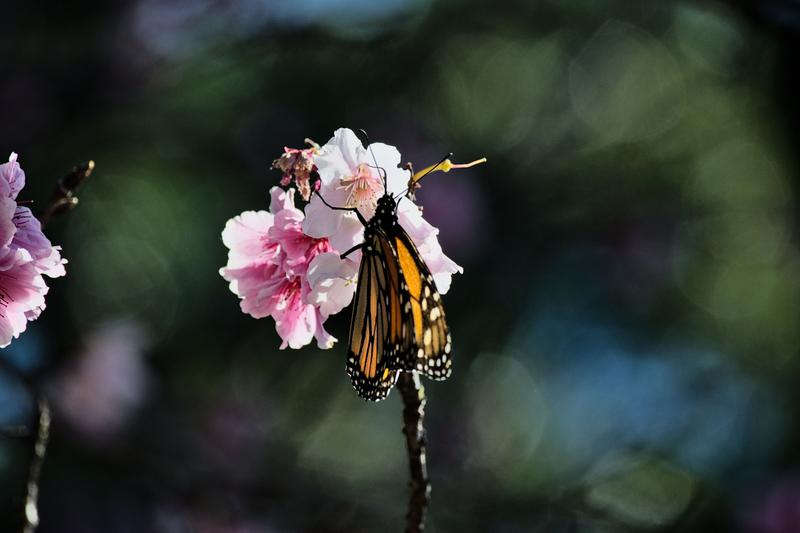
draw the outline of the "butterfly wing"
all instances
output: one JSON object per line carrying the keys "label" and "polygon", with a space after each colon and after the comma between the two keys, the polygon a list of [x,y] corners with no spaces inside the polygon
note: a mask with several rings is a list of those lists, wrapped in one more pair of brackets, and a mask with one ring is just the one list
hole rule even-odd
{"label": "butterfly wing", "polygon": [[382,400],[388,395],[397,378],[397,355],[406,348],[402,317],[408,297],[401,292],[401,273],[396,254],[384,231],[375,231],[366,239],[362,249],[362,259],[359,272],[350,330],[348,354],[346,368],[353,385],[360,397],[373,401]]}
{"label": "butterfly wing", "polygon": [[451,375],[451,339],[441,299],[432,276],[411,239],[398,224],[376,227],[364,243],[349,337],[347,371],[358,394],[364,399],[378,401],[386,397],[395,383],[399,371],[417,371],[434,380],[444,380]]}
{"label": "butterfly wing", "polygon": [[391,238],[403,280],[401,287],[407,296],[403,303],[408,312],[404,320],[406,333],[401,356],[401,365],[403,370],[414,370],[434,380],[443,380],[449,377],[452,369],[450,333],[441,299],[430,271],[422,259],[416,247],[402,227],[397,225],[392,232]]}

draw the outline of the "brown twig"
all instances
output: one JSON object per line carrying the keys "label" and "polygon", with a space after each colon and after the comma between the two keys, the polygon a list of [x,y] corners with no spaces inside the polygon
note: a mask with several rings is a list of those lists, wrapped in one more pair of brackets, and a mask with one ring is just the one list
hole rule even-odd
{"label": "brown twig", "polygon": [[39,524],[38,503],[39,481],[49,441],[51,416],[49,404],[44,396],[39,396],[38,401],[38,414],[33,458],[31,462],[28,475],[27,490],[24,509],[25,519],[24,533],[34,533]]}
{"label": "brown twig", "polygon": [[411,477],[410,487],[411,491],[406,519],[406,533],[418,533],[424,530],[426,510],[429,504],[431,488],[427,470],[425,429],[423,425],[426,401],[424,389],[416,372],[401,372],[397,383],[403,402],[403,432],[405,436]]}
{"label": "brown twig", "polygon": [[43,227],[49,222],[52,217],[61,214],[74,208],[78,203],[77,191],[84,182],[93,172],[95,165],[94,161],[90,160],[89,161],[76,166],[65,176],[58,181],[49,201],[38,217]]}
{"label": "brown twig", "polygon": [[[26,376],[20,374],[19,377],[36,400],[37,408],[37,415],[34,429],[29,435],[35,438],[32,457],[28,473],[24,506],[24,520],[23,533],[34,533],[39,524],[38,502],[39,490],[39,482],[50,438],[51,414],[49,403],[47,399],[36,384]],[[95,166],[92,160],[75,167],[65,176],[58,181],[55,189],[45,207],[41,211],[38,217],[43,229],[51,218],[66,212],[73,208],[79,202],[75,192],[91,174]]]}

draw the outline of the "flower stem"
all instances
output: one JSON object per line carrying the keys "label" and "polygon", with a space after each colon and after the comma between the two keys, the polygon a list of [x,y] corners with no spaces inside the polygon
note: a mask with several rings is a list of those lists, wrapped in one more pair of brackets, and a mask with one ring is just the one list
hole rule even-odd
{"label": "flower stem", "polygon": [[411,477],[410,487],[411,491],[406,519],[406,533],[418,533],[424,530],[426,510],[429,504],[431,487],[427,472],[426,445],[425,431],[423,426],[426,402],[425,391],[416,372],[401,372],[397,384],[404,404],[403,415],[403,432],[405,436]]}
{"label": "flower stem", "polygon": [[38,216],[43,228],[49,222],[52,216],[61,214],[73,208],[77,205],[78,201],[76,194],[77,190],[92,173],[96,164],[90,159],[89,161],[76,166],[65,176],[58,181],[47,205],[41,211]]}
{"label": "flower stem", "polygon": [[49,403],[45,397],[40,395],[37,402],[38,408],[36,435],[32,459],[29,470],[24,510],[25,518],[24,533],[34,533],[39,524],[38,504],[39,480],[46,453],[50,435],[50,425],[51,419]]}

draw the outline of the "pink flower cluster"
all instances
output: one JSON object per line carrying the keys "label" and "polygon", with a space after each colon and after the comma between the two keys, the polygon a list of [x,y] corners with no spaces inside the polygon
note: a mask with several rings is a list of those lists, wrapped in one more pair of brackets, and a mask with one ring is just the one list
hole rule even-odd
{"label": "pink flower cluster", "polygon": [[60,247],[54,247],[44,235],[39,222],[28,207],[18,205],[16,199],[25,184],[25,174],[17,161],[17,154],[12,153],[8,162],[0,165],[0,347],[7,346],[25,330],[28,322],[36,319],[45,308],[45,296],[49,290],[42,275],[56,277],[65,276],[64,260],[60,257]]}
{"label": "pink flower cluster", "polygon": [[219,271],[223,278],[230,282],[230,289],[241,298],[241,311],[257,318],[270,316],[275,320],[277,332],[283,340],[282,347],[300,348],[315,338],[321,348],[330,348],[336,339],[324,330],[323,324],[327,316],[318,306],[308,303],[311,290],[308,280],[309,266],[317,256],[333,250],[326,239],[315,239],[302,233],[303,212],[294,206],[294,188],[286,191],[274,186],[270,192],[271,198],[270,211],[248,211],[228,221],[222,235],[223,242],[229,248],[228,265]]}
{"label": "pink flower cluster", "polygon": [[[316,196],[311,196],[304,212],[294,206],[294,189],[284,191],[275,186],[271,191],[270,211],[246,212],[228,221],[222,235],[224,244],[229,248],[228,263],[219,273],[230,283],[230,290],[240,297],[242,311],[256,318],[272,316],[283,343],[281,347],[299,348],[311,342],[313,336],[321,348],[330,348],[336,340],[322,326],[328,316],[338,313],[353,300],[361,252],[355,252],[341,260],[340,253],[363,241],[363,227],[354,213],[330,209]],[[306,192],[311,187],[305,179],[313,171],[319,175],[319,193],[330,205],[356,207],[367,220],[373,216],[377,200],[387,190],[396,197],[406,190],[409,179],[408,171],[398,168],[402,157],[396,148],[382,143],[374,143],[366,149],[352,130],[342,128],[337,131],[326,145],[302,150],[288,149],[273,165],[284,171],[282,186],[293,181]],[[438,230],[424,219],[419,208],[405,196],[398,201],[398,221],[417,246],[432,274],[440,294],[448,291],[453,274],[462,272],[461,268],[443,253],[438,241]],[[380,167],[386,171],[386,183],[376,168]]]}

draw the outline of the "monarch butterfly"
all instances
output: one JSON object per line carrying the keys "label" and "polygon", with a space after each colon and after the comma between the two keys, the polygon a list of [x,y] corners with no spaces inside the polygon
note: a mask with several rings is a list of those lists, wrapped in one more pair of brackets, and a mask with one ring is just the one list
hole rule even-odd
{"label": "monarch butterfly", "polygon": [[[364,241],[341,254],[342,258],[357,250],[362,249],[362,259],[358,274],[350,328],[346,370],[358,395],[366,400],[379,401],[387,397],[401,371],[415,371],[435,380],[446,380],[452,372],[451,337],[442,301],[430,271],[412,240],[399,223],[397,212],[397,199],[389,193],[385,171],[381,175],[384,181],[384,194],[378,199],[374,216],[368,222],[355,207],[332,207],[320,196],[324,204],[333,209],[354,212],[364,228]],[[449,154],[442,161],[415,174],[409,180],[409,190],[413,190],[418,181],[435,170],[448,171],[452,168],[461,168],[484,162],[486,158],[464,165],[452,165]]]}

